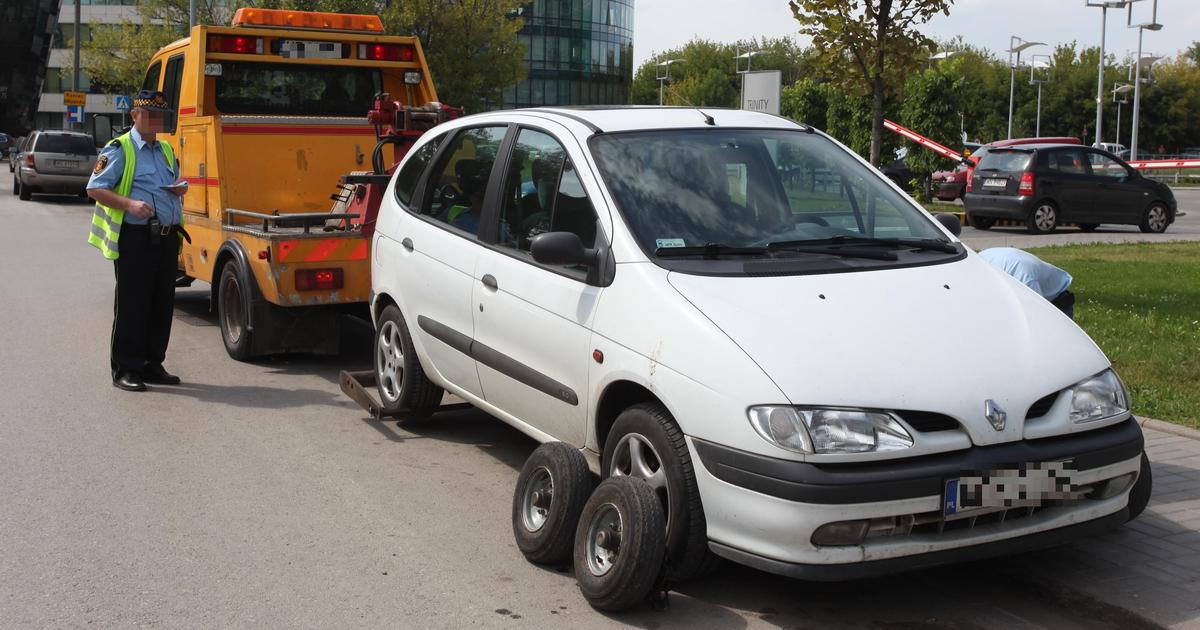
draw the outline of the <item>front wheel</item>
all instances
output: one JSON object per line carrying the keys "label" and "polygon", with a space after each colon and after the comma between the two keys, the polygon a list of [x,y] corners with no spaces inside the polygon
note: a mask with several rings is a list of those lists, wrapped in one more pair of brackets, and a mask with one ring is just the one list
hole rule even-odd
{"label": "front wheel", "polygon": [[251,332],[248,326],[248,302],[250,289],[242,280],[236,263],[230,262],[223,267],[219,278],[217,304],[218,316],[223,342],[230,357],[239,361],[245,361],[252,358]]}
{"label": "front wheel", "polygon": [[1058,223],[1057,209],[1055,205],[1048,201],[1043,201],[1038,203],[1028,216],[1026,222],[1028,232],[1034,234],[1047,234],[1053,232]]}
{"label": "front wheel", "polygon": [[1158,203],[1154,203],[1146,211],[1142,221],[1139,226],[1142,232],[1147,233],[1160,233],[1164,232],[1169,224],[1169,212],[1165,205]]}
{"label": "front wheel", "polygon": [[1135,519],[1144,511],[1148,504],[1151,495],[1153,482],[1150,461],[1144,451],[1141,457],[1140,471],[1134,486],[1130,492],[1128,508],[1130,521]]}
{"label": "front wheel", "polygon": [[375,340],[375,366],[377,385],[384,414],[395,415],[401,412],[412,418],[430,415],[439,406],[444,391],[428,379],[424,373],[405,320],[398,307],[390,303],[380,314]]}

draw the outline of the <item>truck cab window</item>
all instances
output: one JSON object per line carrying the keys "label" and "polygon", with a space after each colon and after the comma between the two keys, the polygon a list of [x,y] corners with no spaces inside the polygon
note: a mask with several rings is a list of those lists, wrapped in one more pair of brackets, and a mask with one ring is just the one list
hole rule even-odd
{"label": "truck cab window", "polygon": [[142,85],[142,89],[157,90],[162,67],[161,61],[156,61],[148,70]]}

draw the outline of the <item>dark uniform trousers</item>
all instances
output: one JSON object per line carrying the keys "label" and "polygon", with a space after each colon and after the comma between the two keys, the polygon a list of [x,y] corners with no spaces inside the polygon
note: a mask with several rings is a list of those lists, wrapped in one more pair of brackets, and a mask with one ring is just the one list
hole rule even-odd
{"label": "dark uniform trousers", "polygon": [[175,232],[153,239],[149,225],[122,224],[119,240],[119,257],[114,261],[116,278],[113,330],[111,340],[111,367],[114,380],[126,373],[138,374],[161,367],[167,350],[172,326],[179,243],[179,235]]}

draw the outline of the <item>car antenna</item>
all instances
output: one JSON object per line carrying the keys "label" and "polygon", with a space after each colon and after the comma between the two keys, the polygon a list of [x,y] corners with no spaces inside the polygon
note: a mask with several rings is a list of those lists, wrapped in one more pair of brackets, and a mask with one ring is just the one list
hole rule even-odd
{"label": "car antenna", "polygon": [[712,126],[716,126],[714,118],[710,115],[701,110],[701,109],[692,103],[677,91],[672,88],[667,88],[671,90],[672,94],[681,100],[689,106],[696,109],[704,118],[706,124]]}

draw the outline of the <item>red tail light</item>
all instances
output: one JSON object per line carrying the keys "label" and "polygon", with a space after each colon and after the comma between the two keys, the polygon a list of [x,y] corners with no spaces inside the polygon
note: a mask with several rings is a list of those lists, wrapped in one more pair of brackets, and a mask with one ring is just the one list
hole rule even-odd
{"label": "red tail light", "polygon": [[359,58],[364,59],[382,61],[402,61],[406,62],[415,60],[415,47],[407,45],[375,44],[359,44]]}
{"label": "red tail light", "polygon": [[263,54],[263,40],[259,37],[250,37],[234,35],[209,35],[208,40],[208,51],[212,53],[257,54]]}
{"label": "red tail light", "polygon": [[36,168],[34,154],[30,153],[26,155],[26,166],[32,169]]}
{"label": "red tail light", "polygon": [[295,271],[295,284],[297,290],[331,290],[343,288],[344,274],[343,269],[307,269]]}
{"label": "red tail light", "polygon": [[968,192],[973,192],[973,185],[974,169],[970,167],[967,172],[966,186],[965,191]]}
{"label": "red tail light", "polygon": [[1034,173],[1030,171],[1026,171],[1022,175],[1019,186],[1019,195],[1026,196],[1030,196],[1034,195]]}

